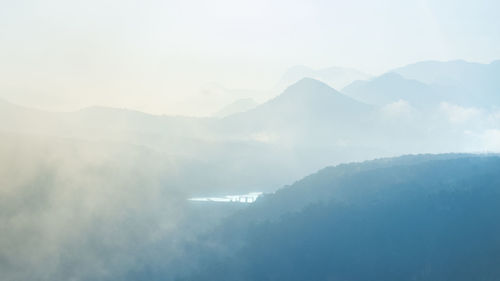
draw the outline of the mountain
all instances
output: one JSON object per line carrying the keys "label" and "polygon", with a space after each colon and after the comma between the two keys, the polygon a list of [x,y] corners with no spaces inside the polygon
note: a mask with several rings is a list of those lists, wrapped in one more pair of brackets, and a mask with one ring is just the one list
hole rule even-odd
{"label": "mountain", "polygon": [[384,105],[403,100],[408,102],[412,105],[420,108],[433,107],[442,102],[449,103],[465,107],[478,107],[490,109],[500,107],[500,82],[497,78],[500,74],[500,61],[495,61],[489,64],[472,63],[459,60],[446,62],[430,61],[421,62],[398,68],[367,81],[355,81],[341,90],[343,93],[366,103],[378,105]]}
{"label": "mountain", "polygon": [[371,110],[370,106],[350,98],[344,95],[322,82],[311,78],[304,78],[290,86],[281,94],[249,111],[226,118],[228,120],[256,125],[260,128],[265,128],[282,129],[286,127],[294,127],[298,128],[302,125],[323,125],[328,124],[329,127],[343,126],[347,123],[356,122],[360,115],[367,113]]}
{"label": "mountain", "polygon": [[[495,155],[424,155],[373,161],[327,168],[273,194],[267,195],[248,208],[231,217],[211,234],[200,237],[196,249],[198,256],[190,255],[190,260],[197,264],[185,280],[344,280],[348,281],[379,280],[496,280],[500,275],[498,264],[500,249],[500,157]],[[256,212],[264,215],[260,217],[253,216]],[[281,215],[265,217],[272,213]],[[303,202],[299,208],[296,202]]]}
{"label": "mountain", "polygon": [[420,107],[425,107],[435,105],[441,101],[440,92],[428,85],[416,80],[408,79],[395,72],[390,72],[367,81],[356,81],[341,90],[342,92],[351,97],[369,104],[378,105],[382,106],[402,100],[409,102],[412,105]]}
{"label": "mountain", "polygon": [[321,81],[325,83],[334,88],[340,89],[347,85],[356,80],[365,80],[370,78],[371,76],[354,69],[349,68],[335,67],[331,67],[317,70],[304,66],[298,66],[292,67],[285,72],[278,84],[277,88],[281,90],[298,81],[304,78],[308,77],[316,79]]}
{"label": "mountain", "polygon": [[[302,157],[297,157],[293,147],[283,149],[279,144],[263,142],[262,136],[249,133],[240,138],[238,130],[229,128],[226,134],[222,134],[217,130],[226,118],[196,118],[153,115],[126,109],[103,107],[90,107],[74,112],[50,112],[19,106],[3,101],[0,105],[0,133],[38,137],[60,138],[72,142],[88,141],[100,143],[114,143],[118,145],[130,145],[143,147],[168,155],[169,161],[175,163],[175,177],[171,177],[169,184],[181,188],[191,196],[243,193],[254,191],[271,191],[279,187],[282,183],[296,179],[326,164],[310,158],[307,163],[302,161]],[[241,124],[235,124],[235,128],[241,128]],[[251,118],[245,121],[252,123]]]}
{"label": "mountain", "polygon": [[213,114],[214,117],[219,117],[219,118],[228,116],[234,114],[244,112],[249,110],[257,106],[259,104],[250,98],[245,98],[243,99],[239,99],[230,104],[227,105],[222,108],[218,111]]}
{"label": "mountain", "polygon": [[[291,153],[299,161],[298,166],[310,166],[312,159],[319,160],[313,167],[317,169],[322,165],[331,164],[331,159],[346,161],[348,156],[359,155],[363,154],[373,156],[376,150],[371,144],[367,144],[361,136],[371,131],[370,124],[374,118],[375,111],[373,107],[348,97],[344,95],[320,81],[309,78],[304,78],[285,89],[283,93],[251,110],[222,119],[218,124],[219,134],[238,138],[251,140],[270,145],[279,146],[280,151],[284,148],[291,149]],[[312,172],[311,167],[306,170]]]}
{"label": "mountain", "polygon": [[346,113],[355,111],[356,113],[368,109],[369,107],[346,96],[337,91],[326,84],[318,80],[310,78],[303,78],[289,87],[281,94],[256,109],[255,111],[261,111],[265,110],[274,111],[279,110],[293,111],[297,110],[299,111],[316,112],[329,111],[332,113]]}
{"label": "mountain", "polygon": [[6,131],[14,133],[33,134],[91,140],[106,140],[131,142],[137,144],[153,146],[157,149],[161,147],[160,141],[167,139],[182,138],[193,139],[202,132],[209,134],[203,130],[211,120],[210,118],[197,118],[177,116],[167,116],[155,115],[127,109],[98,106],[84,108],[73,112],[55,112],[40,110],[13,104],[4,100],[0,105],[0,116],[2,120],[0,124],[0,131]]}
{"label": "mountain", "polygon": [[[283,182],[290,182],[328,165],[412,153],[428,153],[459,152],[483,149],[484,138],[482,132],[470,127],[454,127],[442,115],[414,114],[410,98],[418,94],[407,95],[411,105],[397,102],[387,108],[361,102],[339,92],[320,81],[310,78],[303,78],[272,99],[249,110],[220,118],[196,118],[153,115],[119,108],[97,107],[86,108],[76,112],[49,112],[21,107],[4,102],[0,104],[0,131],[12,133],[53,136],[80,140],[112,142],[143,146],[158,152],[167,153],[176,163],[177,173],[176,184],[200,196],[276,190]],[[426,88],[424,84],[392,73],[368,82],[357,82],[361,88],[374,86],[401,85],[398,89]]]}
{"label": "mountain", "polygon": [[247,111],[220,118],[196,118],[153,115],[125,109],[102,107],[86,108],[76,112],[49,112],[21,107],[6,103],[0,104],[0,131],[12,133],[51,136],[79,140],[111,142],[143,146],[156,151],[168,154],[169,158],[176,162],[176,185],[192,192],[193,196],[204,196],[274,190],[286,182],[290,182],[328,165],[412,153],[462,152],[473,143],[480,147],[481,135],[464,134],[466,128],[458,130],[443,122],[440,116],[420,117],[407,114],[396,105],[388,109],[360,102],[339,92],[319,80],[304,78],[290,86],[278,96]]}
{"label": "mountain", "polygon": [[[2,109],[0,113],[5,121],[0,123],[0,128],[16,131],[42,133],[67,137],[92,138],[133,141],[135,143],[158,143],[158,139],[169,138],[201,138],[213,140],[219,138],[212,133],[213,124],[219,123],[218,118],[193,118],[178,116],[166,116],[154,115],[127,109],[97,106],[85,108],[74,112],[52,112],[34,109],[15,105],[7,102],[0,103]],[[318,107],[322,113],[330,109],[324,106],[328,105],[343,110],[347,98],[320,82],[304,79],[278,97],[267,103],[241,114],[230,114],[226,119],[239,119],[235,116],[247,116],[244,123],[252,123],[265,128],[271,118],[281,122],[289,122],[283,119],[283,113],[295,116],[296,119],[319,119],[315,117]],[[226,115],[231,111],[236,111],[234,107],[251,106],[254,102],[248,99],[244,99],[236,102],[224,110]],[[267,111],[265,115],[259,116],[263,111]],[[138,135],[145,136],[138,140]]]}
{"label": "mountain", "polygon": [[409,79],[413,79],[428,84],[444,84],[461,82],[459,80],[477,79],[479,75],[486,75],[484,82],[490,80],[495,77],[492,72],[500,70],[500,59],[487,64],[469,62],[462,60],[454,60],[452,61],[425,61],[419,62],[394,69],[393,72],[396,72]]}
{"label": "mountain", "polygon": [[[374,130],[373,124],[375,110],[372,106],[359,102],[344,95],[320,81],[309,78],[304,78],[287,88],[284,92],[272,99],[248,111],[232,115],[221,119],[214,125],[213,130],[219,138],[250,145],[259,150],[252,150],[251,154],[244,151],[228,151],[228,155],[234,155],[224,168],[227,171],[238,168],[240,174],[246,168],[248,174],[259,178],[258,173],[252,173],[257,170],[271,177],[278,176],[282,182],[291,181],[308,174],[322,167],[347,161],[362,160],[364,156],[371,158],[384,155],[384,151],[380,148],[378,139],[374,138],[373,142],[367,142],[364,136]],[[251,161],[252,165],[246,166],[246,161]],[[272,184],[276,187],[277,179]]]}
{"label": "mountain", "polygon": [[7,132],[13,132],[26,134],[34,134],[55,135],[58,128],[62,128],[65,127],[65,114],[45,111],[26,107],[17,105],[5,100],[0,99],[0,131]]}
{"label": "mountain", "polygon": [[408,79],[413,79],[432,86],[437,89],[446,100],[463,106],[492,107],[496,107],[500,106],[500,78],[500,60],[494,61],[488,64],[474,63],[459,60],[446,62],[430,61],[420,62],[395,69],[393,71]]}

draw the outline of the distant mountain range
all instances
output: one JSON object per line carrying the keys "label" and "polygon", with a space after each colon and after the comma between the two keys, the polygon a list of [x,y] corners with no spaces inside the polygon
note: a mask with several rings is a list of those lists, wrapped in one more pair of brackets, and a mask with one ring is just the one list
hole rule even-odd
{"label": "distant mountain range", "polygon": [[428,85],[415,80],[405,78],[399,74],[394,72],[390,72],[367,81],[356,81],[341,90],[342,92],[356,99],[370,104],[382,106],[402,100],[406,101],[413,105],[423,108],[437,105],[442,101],[439,91]]}
{"label": "distant mountain range", "polygon": [[[496,132],[500,132],[500,127],[495,109],[499,104],[493,91],[499,83],[495,76],[499,63],[495,62],[487,65],[458,62],[433,62],[408,66],[369,80],[354,82],[339,92],[321,81],[310,78],[303,78],[291,85],[279,95],[259,105],[247,100],[241,101],[246,109],[228,110],[219,117],[201,118],[153,115],[130,110],[102,107],[93,107],[74,112],[57,113],[26,108],[6,102],[0,102],[0,131],[12,134],[36,135],[101,142],[115,142],[143,146],[169,155],[178,165],[178,183],[188,189],[199,190],[207,189],[235,193],[272,190],[327,165],[409,153],[426,153],[480,151],[497,147]],[[474,94],[469,92],[471,109],[453,103],[454,91],[439,91],[440,87],[461,87],[457,80],[470,86],[481,81],[488,85],[483,88],[492,90]],[[431,84],[428,76],[418,76],[419,71],[427,73],[435,69],[439,70]],[[476,107],[477,97],[489,98],[486,108]],[[459,74],[451,72],[456,64],[460,68]],[[461,80],[471,76],[467,83]],[[197,177],[190,176],[196,170]],[[469,73],[484,73],[473,76]]]}
{"label": "distant mountain range", "polygon": [[[306,66],[302,66],[294,66],[288,69],[273,88],[266,92],[267,96],[272,95],[278,95],[288,88],[291,85],[305,78],[311,78],[322,82],[336,89],[340,89],[354,81],[359,80],[365,80],[371,78],[371,76],[354,69],[339,67],[331,67],[315,70]],[[251,91],[236,91],[234,90],[230,91],[221,87],[217,87],[218,91],[222,91],[229,92],[225,95],[231,94],[235,97],[235,101],[225,106],[212,115],[216,117],[224,117],[233,114],[243,112],[255,107],[257,104],[251,97],[252,94],[258,94]],[[261,92],[259,96],[264,95]]]}
{"label": "distant mountain range", "polygon": [[496,108],[500,103],[500,82],[498,78],[500,71],[500,61],[495,61],[489,64],[472,63],[463,61],[450,61],[446,62],[428,61],[414,64],[395,69],[385,74],[366,81],[356,81],[342,89],[342,92],[360,100],[373,104],[381,104],[393,102],[399,99],[406,100],[417,106],[432,106],[440,102],[447,102],[467,107],[473,107]]}
{"label": "distant mountain range", "polygon": [[338,89],[340,89],[347,85],[356,80],[366,80],[372,77],[370,75],[354,69],[349,68],[337,67],[330,67],[322,69],[317,70],[304,66],[299,66],[290,67],[282,77],[277,86],[279,89],[283,89],[292,84],[304,78],[311,78],[322,81],[322,82],[327,84],[331,87]]}
{"label": "distant mountain range", "polygon": [[[500,82],[497,78],[500,71],[500,60],[494,61],[488,64],[474,63],[459,60],[454,61],[425,61],[394,69],[375,77],[350,68],[332,67],[319,70],[315,70],[305,66],[295,66],[287,70],[275,88],[274,92],[282,92],[289,86],[305,78],[310,78],[320,81],[349,96],[365,103],[381,106],[403,100],[421,109],[436,106],[443,102],[450,103],[466,107],[473,107],[496,108],[500,102]],[[237,101],[230,113],[240,113],[256,106],[254,104],[241,106],[244,100]],[[221,114],[226,116],[231,114]]]}
{"label": "distant mountain range", "polygon": [[258,104],[256,101],[250,98],[242,98],[244,99],[239,99],[229,104],[222,108],[218,111],[213,114],[214,117],[225,117],[230,115],[247,111],[256,107]]}

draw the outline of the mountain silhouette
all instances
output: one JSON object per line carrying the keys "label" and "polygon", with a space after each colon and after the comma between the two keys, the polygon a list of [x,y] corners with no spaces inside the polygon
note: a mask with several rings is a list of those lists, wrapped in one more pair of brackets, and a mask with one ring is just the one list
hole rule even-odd
{"label": "mountain silhouette", "polygon": [[370,104],[382,106],[402,100],[406,101],[415,106],[422,107],[434,106],[441,102],[440,92],[428,85],[419,81],[405,78],[396,72],[390,72],[367,81],[355,81],[343,89],[342,92],[351,97]]}
{"label": "mountain silhouette", "polygon": [[340,88],[344,87],[352,82],[356,80],[365,80],[370,78],[371,76],[355,69],[339,67],[330,67],[322,69],[316,70],[306,66],[298,65],[292,67],[288,69],[282,77],[278,84],[278,89],[283,89],[292,84],[302,79],[307,77],[316,79],[321,81],[327,84],[332,87],[341,89]]}
{"label": "mountain silhouette", "polygon": [[[204,250],[196,249],[203,266],[186,280],[345,280],[353,281],[382,280],[490,280],[500,275],[500,270],[497,266],[500,248],[500,173],[500,157],[493,155],[484,156],[470,155],[423,155],[373,161],[327,168],[275,193],[257,200],[255,204],[231,217],[211,234],[203,237],[205,244],[212,246]],[[263,216],[253,216],[252,212],[258,212]],[[298,202],[304,203],[298,209]]]}
{"label": "mountain silhouette", "polygon": [[500,71],[500,63],[498,60],[487,64],[466,62],[462,60],[456,60],[447,62],[433,61],[426,61],[408,65],[394,70],[393,71],[408,79],[413,79],[425,83],[434,87],[446,101],[468,107],[472,106],[490,108],[500,106],[500,80],[498,78]]}

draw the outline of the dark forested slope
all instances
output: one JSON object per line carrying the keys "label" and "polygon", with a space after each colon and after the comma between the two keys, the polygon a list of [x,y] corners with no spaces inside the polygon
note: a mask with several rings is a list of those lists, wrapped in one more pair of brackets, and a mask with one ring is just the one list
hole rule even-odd
{"label": "dark forested slope", "polygon": [[494,156],[452,155],[428,155],[388,159],[327,168],[272,195],[265,197],[250,208],[241,212],[226,222],[220,229],[202,239],[203,255],[197,257],[199,271],[188,280],[498,280],[500,276],[500,186],[500,157]]}

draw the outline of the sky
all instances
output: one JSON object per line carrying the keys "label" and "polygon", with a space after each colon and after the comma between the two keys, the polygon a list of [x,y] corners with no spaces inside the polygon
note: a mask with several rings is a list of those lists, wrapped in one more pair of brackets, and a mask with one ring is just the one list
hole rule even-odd
{"label": "sky", "polygon": [[251,0],[247,1],[227,0],[200,1],[184,0],[161,1],[153,0],[131,1],[126,0],[52,1],[22,0],[4,1],[0,13],[0,97],[17,104],[49,110],[70,111],[93,105],[99,105],[133,109],[156,114],[206,116],[237,99],[251,97],[261,102],[275,94],[270,91],[289,67],[299,65],[320,68],[334,66],[351,67],[376,76],[395,67],[423,60],[463,60],[486,63],[500,58],[500,1],[428,0],[353,0],[349,1],[321,0],[298,1],[294,0]]}

